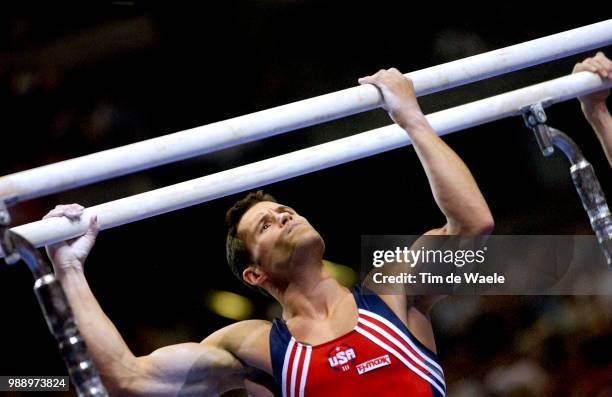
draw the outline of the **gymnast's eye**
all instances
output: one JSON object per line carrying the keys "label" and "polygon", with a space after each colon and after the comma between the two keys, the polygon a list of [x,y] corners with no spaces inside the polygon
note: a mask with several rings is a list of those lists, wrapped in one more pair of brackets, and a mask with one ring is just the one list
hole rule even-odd
{"label": "gymnast's eye", "polygon": [[261,230],[264,231],[268,228],[269,228],[270,224],[263,224]]}

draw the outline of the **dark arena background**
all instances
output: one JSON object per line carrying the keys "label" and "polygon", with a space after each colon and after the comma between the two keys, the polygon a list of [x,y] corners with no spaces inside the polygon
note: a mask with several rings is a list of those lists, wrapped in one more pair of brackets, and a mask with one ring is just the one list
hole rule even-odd
{"label": "dark arena background", "polygon": [[[225,119],[354,86],[357,78],[393,66],[404,73],[609,19],[602,7],[584,3],[581,12],[499,2],[481,6],[379,1],[366,3],[325,1],[256,0],[207,2],[195,9],[168,2],[164,8],[137,1],[121,1],[93,6],[7,9],[0,14],[0,110],[2,117],[0,171],[3,175]],[[280,316],[279,306],[236,281],[225,262],[225,212],[243,193],[101,232],[85,267],[88,280],[101,305],[137,356],[169,344],[201,340],[213,331],[240,319]],[[568,396],[612,397],[612,296],[529,296],[449,297],[433,310],[437,347],[447,378],[448,397]],[[355,282],[359,268],[361,234],[419,234],[445,222],[433,199],[424,173],[412,148],[408,147],[263,187],[307,217],[327,241],[326,259],[344,284]],[[591,234],[590,225],[570,178],[568,161],[560,153],[544,159],[531,132],[517,116],[449,135],[443,139],[458,152],[473,173],[491,209],[496,223],[495,234]],[[369,112],[24,203],[10,209],[15,226],[37,220],[56,204],[78,202],[86,207],[195,178],[386,125],[391,122],[383,109]],[[0,266],[0,375],[66,375],[66,370],[32,292],[32,276],[24,264],[8,267]],[[426,114],[567,74],[592,51],[418,99]],[[570,134],[597,171],[604,193],[612,200],[612,181],[609,164],[575,99],[547,109],[550,124]]]}

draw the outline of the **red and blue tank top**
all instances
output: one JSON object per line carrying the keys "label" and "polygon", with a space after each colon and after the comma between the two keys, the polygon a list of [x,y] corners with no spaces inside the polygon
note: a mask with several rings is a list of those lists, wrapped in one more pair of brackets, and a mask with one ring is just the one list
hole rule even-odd
{"label": "red and blue tank top", "polygon": [[322,396],[349,397],[369,396],[394,397],[404,395],[414,397],[445,397],[444,374],[436,355],[419,342],[403,323],[379,296],[362,287],[355,287],[352,292],[358,307],[358,321],[354,328],[346,334],[325,343],[313,346],[296,341],[282,320],[275,318],[270,334],[270,345],[275,384],[275,395],[285,397],[318,397]]}

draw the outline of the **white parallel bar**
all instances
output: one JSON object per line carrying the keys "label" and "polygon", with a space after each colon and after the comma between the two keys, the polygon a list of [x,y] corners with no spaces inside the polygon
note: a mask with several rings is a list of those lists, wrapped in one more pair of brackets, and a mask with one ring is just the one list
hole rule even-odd
{"label": "white parallel bar", "polygon": [[[411,144],[405,131],[395,124],[377,129],[217,173],[133,196],[87,208],[80,222],[71,222],[64,218],[51,218],[15,227],[11,230],[22,235],[38,247],[77,236],[85,233],[90,215],[97,214],[101,229],[107,229],[215,199],[373,155]],[[582,72],[431,114],[426,117],[440,136],[517,114],[520,108],[541,101],[551,104],[563,101],[612,86],[612,80],[603,81],[597,76],[589,72]]]}
{"label": "white parallel bar", "polygon": [[[371,85],[359,86],[195,128],[53,164],[5,176],[0,178],[0,198],[6,202],[19,202],[172,162],[208,153],[233,146],[373,109],[381,105],[381,100],[378,90]],[[423,95],[461,85],[612,44],[612,18],[605,21],[455,61],[416,71],[405,75],[413,80],[417,95]]]}

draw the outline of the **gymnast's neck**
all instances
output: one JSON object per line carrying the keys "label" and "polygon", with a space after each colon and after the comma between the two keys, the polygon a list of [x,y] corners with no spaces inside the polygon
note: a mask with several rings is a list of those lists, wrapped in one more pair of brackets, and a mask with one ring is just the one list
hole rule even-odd
{"label": "gymnast's neck", "polygon": [[321,263],[317,266],[305,266],[291,278],[284,289],[275,291],[275,296],[283,308],[282,316],[285,322],[297,317],[306,319],[321,320],[329,318],[333,313],[339,302],[350,292],[344,287],[333,277],[328,269]]}

